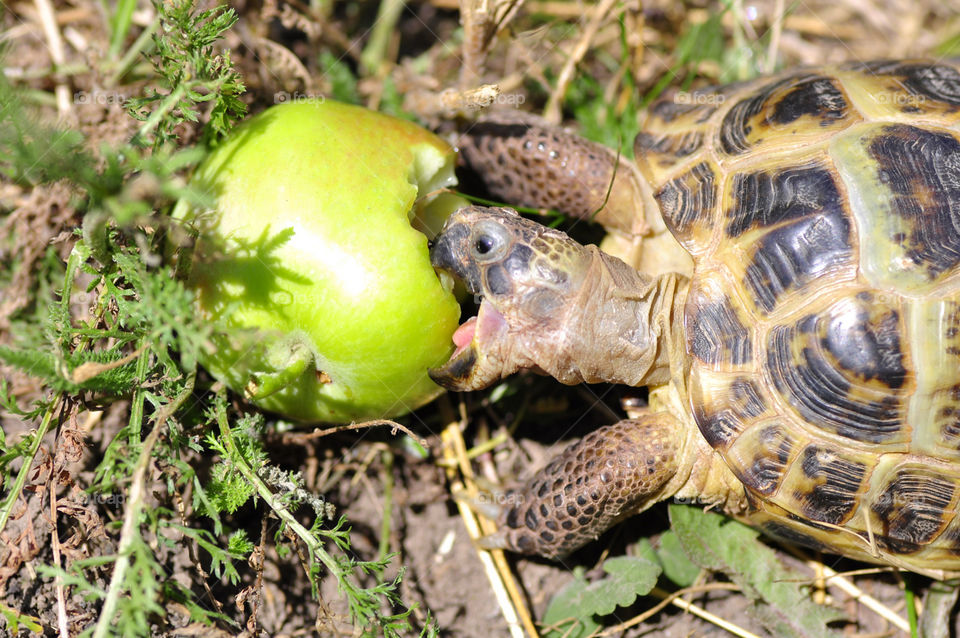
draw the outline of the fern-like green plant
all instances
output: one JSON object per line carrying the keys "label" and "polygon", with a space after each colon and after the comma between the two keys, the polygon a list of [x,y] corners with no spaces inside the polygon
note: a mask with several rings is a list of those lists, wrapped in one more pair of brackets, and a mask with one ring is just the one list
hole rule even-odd
{"label": "fern-like green plant", "polygon": [[127,107],[131,115],[144,122],[134,142],[144,145],[151,134],[153,149],[176,139],[175,127],[184,122],[199,122],[198,104],[213,102],[204,129],[204,141],[213,141],[224,135],[246,112],[246,106],[238,97],[245,89],[239,74],[233,69],[229,54],[216,52],[213,45],[238,20],[235,11],[222,6],[205,11],[197,11],[193,0],[172,0],[167,2],[153,0],[161,23],[160,31],[153,36],[156,54],[151,60],[160,81],[166,85],[165,90],[148,89],[146,95],[129,100]]}

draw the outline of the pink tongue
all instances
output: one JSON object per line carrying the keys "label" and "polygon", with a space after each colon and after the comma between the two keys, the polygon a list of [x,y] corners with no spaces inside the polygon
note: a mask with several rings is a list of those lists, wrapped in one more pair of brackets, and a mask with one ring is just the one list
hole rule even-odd
{"label": "pink tongue", "polygon": [[473,339],[476,328],[477,317],[471,317],[456,330],[452,338],[454,343],[457,347],[458,352],[469,344]]}

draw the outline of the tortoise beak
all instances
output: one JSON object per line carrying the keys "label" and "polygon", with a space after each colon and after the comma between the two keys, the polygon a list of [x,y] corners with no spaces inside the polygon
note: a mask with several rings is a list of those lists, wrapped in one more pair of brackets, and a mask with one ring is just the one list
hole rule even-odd
{"label": "tortoise beak", "polygon": [[487,301],[482,301],[477,316],[469,319],[457,329],[453,337],[456,350],[447,363],[442,366],[428,370],[428,374],[434,382],[450,390],[463,391],[478,390],[488,387],[500,379],[502,375],[499,354],[508,331],[507,321],[502,314]]}
{"label": "tortoise beak", "polygon": [[429,251],[431,263],[435,270],[447,272],[463,282],[471,294],[477,294],[481,292],[481,276],[478,268],[471,260],[467,258],[470,229],[465,223],[458,223],[459,210],[449,218],[444,228],[434,241]]}
{"label": "tortoise beak", "polygon": [[437,384],[449,390],[462,391],[468,391],[472,389],[469,381],[476,364],[478,352],[476,347],[471,343],[468,347],[454,355],[444,366],[428,369],[428,376]]}

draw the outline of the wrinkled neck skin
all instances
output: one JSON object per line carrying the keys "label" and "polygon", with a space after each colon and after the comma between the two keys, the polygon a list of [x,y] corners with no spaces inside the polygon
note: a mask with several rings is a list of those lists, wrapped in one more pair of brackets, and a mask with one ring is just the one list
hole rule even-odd
{"label": "wrinkled neck skin", "polygon": [[519,368],[538,369],[565,384],[605,382],[633,386],[660,385],[671,380],[670,360],[680,361],[679,318],[674,316],[683,306],[688,280],[676,272],[652,278],[639,273],[621,261],[602,252],[593,246],[588,246],[581,286],[560,308],[547,331],[531,332],[513,344],[517,349],[513,355],[501,359],[517,362]]}

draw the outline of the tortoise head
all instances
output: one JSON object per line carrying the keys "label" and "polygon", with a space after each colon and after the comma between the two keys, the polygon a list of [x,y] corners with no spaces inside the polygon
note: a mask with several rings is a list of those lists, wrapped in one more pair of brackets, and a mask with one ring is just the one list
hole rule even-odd
{"label": "tortoise head", "polygon": [[448,273],[463,281],[467,288],[480,302],[477,316],[469,319],[454,334],[455,352],[447,364],[429,371],[431,379],[450,390],[479,390],[520,369],[538,369],[554,374],[544,362],[561,346],[566,335],[565,319],[575,301],[590,259],[587,250],[564,234],[523,218],[511,209],[471,206],[459,210],[450,217],[431,249],[431,262],[436,270]]}

